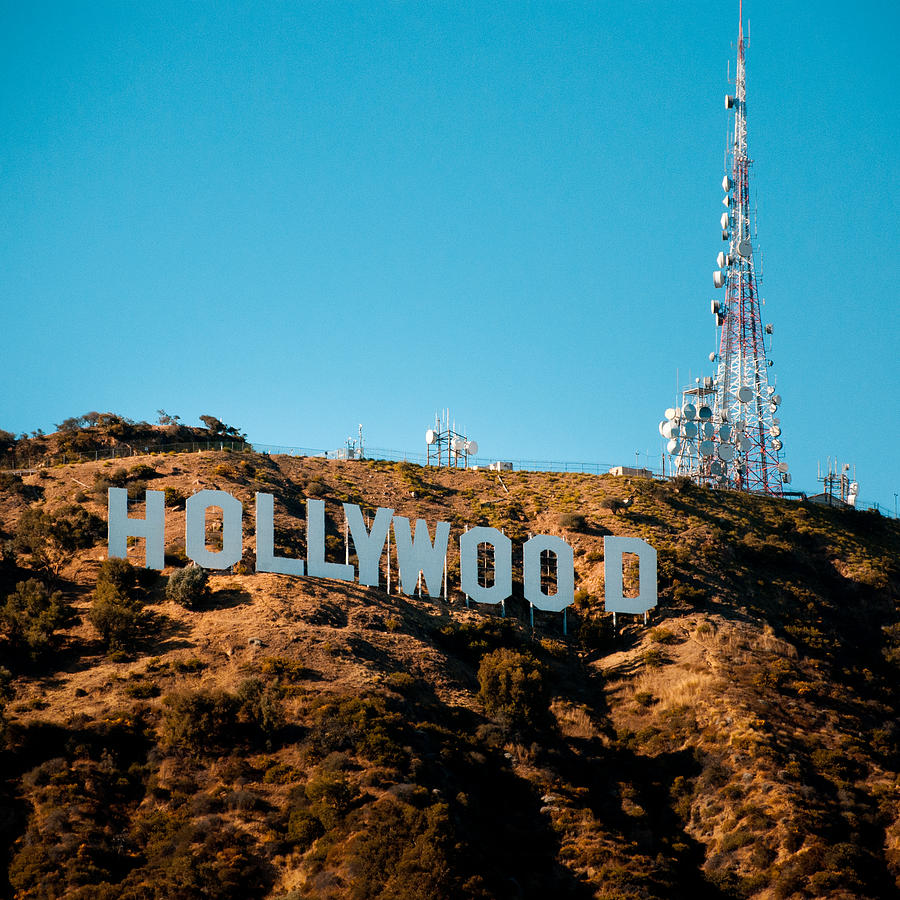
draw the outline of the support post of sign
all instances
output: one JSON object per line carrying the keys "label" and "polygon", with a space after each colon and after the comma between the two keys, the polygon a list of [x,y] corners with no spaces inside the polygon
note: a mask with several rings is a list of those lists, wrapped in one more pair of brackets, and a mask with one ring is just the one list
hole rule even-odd
{"label": "support post of sign", "polygon": [[447,582],[448,580],[448,562],[446,553],[444,558],[443,579],[443,594],[445,602],[449,602]]}
{"label": "support post of sign", "polygon": [[613,627],[615,631],[615,628],[616,630],[617,624],[616,612],[613,612]]}
{"label": "support post of sign", "polygon": [[646,610],[643,614],[643,618],[644,624],[646,627],[648,623],[648,614]]}
{"label": "support post of sign", "polygon": [[386,574],[386,580],[387,594],[390,595],[391,589],[391,530],[389,526],[387,534],[387,554],[386,563],[387,567]]}
{"label": "support post of sign", "polygon": [[345,548],[345,564],[349,564],[349,542],[348,521],[345,514],[344,530]]}
{"label": "support post of sign", "polygon": [[533,605],[529,600],[530,614],[530,627],[534,630],[534,609]]}
{"label": "support post of sign", "polygon": [[566,636],[567,634],[567,611],[565,608],[563,611],[563,635]]}
{"label": "support post of sign", "polygon": [[[469,608],[469,604],[470,600],[469,596],[466,592],[465,597],[465,601],[467,609]],[[465,525],[465,529],[464,527],[465,532],[468,532],[468,525]],[[461,570],[462,568],[462,561],[461,563]]]}
{"label": "support post of sign", "polygon": [[422,574],[421,569],[418,574],[416,592],[417,590],[417,595],[421,600],[421,586]]}

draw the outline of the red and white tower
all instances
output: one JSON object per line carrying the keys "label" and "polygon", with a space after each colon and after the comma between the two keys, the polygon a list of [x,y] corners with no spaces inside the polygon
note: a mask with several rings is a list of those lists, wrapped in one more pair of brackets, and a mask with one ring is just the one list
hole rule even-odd
{"label": "red and white tower", "polygon": [[713,279],[715,288],[724,290],[724,300],[713,299],[711,306],[719,331],[718,352],[710,354],[710,361],[717,363],[716,377],[700,379],[683,394],[681,408],[668,410],[660,431],[668,440],[668,452],[675,457],[675,471],[711,485],[781,496],[784,484],[790,481],[787,464],[782,461],[781,423],[778,414],[782,398],[776,391],[767,349],[774,326],[762,323],[754,257],[756,236],[750,205],[746,91],[745,48],[742,21],[739,25],[735,94],[725,96],[725,107],[734,113],[729,172],[723,179],[725,213],[721,217],[722,238],[728,248],[719,253]]}

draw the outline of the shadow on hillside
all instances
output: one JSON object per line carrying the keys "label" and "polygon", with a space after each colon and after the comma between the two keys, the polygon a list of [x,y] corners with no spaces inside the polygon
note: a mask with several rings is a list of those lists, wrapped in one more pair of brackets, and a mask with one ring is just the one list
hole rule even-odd
{"label": "shadow on hillside", "polygon": [[203,611],[218,611],[230,609],[252,602],[252,595],[247,591],[242,588],[225,588],[213,592],[203,606]]}
{"label": "shadow on hillside", "polygon": [[141,655],[152,652],[156,655],[161,655],[177,649],[187,649],[194,645],[188,640],[182,639],[192,631],[185,623],[158,612],[153,612],[149,614],[143,637],[134,642],[133,649],[136,655]]}

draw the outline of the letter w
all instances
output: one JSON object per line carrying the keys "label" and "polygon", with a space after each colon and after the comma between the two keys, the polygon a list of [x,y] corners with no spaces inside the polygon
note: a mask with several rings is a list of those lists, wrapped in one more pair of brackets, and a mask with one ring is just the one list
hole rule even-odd
{"label": "letter w", "polygon": [[411,536],[410,520],[406,517],[394,516],[393,520],[402,592],[410,597],[414,593],[420,571],[423,573],[428,594],[433,597],[439,597],[441,593],[442,577],[450,530],[450,522],[437,522],[434,544],[430,539],[427,523],[420,518],[416,522],[414,542]]}

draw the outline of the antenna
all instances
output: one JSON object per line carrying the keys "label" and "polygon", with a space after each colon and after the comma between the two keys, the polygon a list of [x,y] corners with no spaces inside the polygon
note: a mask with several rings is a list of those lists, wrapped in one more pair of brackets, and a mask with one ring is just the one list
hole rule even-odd
{"label": "antenna", "polygon": [[[715,376],[698,379],[682,390],[681,421],[669,416],[659,427],[677,474],[687,476],[701,484],[782,496],[783,485],[790,482],[787,463],[782,460],[781,420],[776,415],[783,398],[775,393],[766,346],[766,335],[772,333],[772,325],[763,328],[756,267],[758,258],[761,278],[762,262],[756,226],[757,210],[750,202],[749,158],[747,136],[746,80],[742,0],[739,0],[739,26],[734,93],[725,96],[725,107],[734,117],[726,142],[726,175],[722,182],[724,211],[719,222],[727,250],[718,254],[712,278],[714,290],[723,292],[710,305],[715,318],[718,352],[710,353],[710,362],[717,364]],[[702,409],[712,409],[708,422],[697,413]]]}

